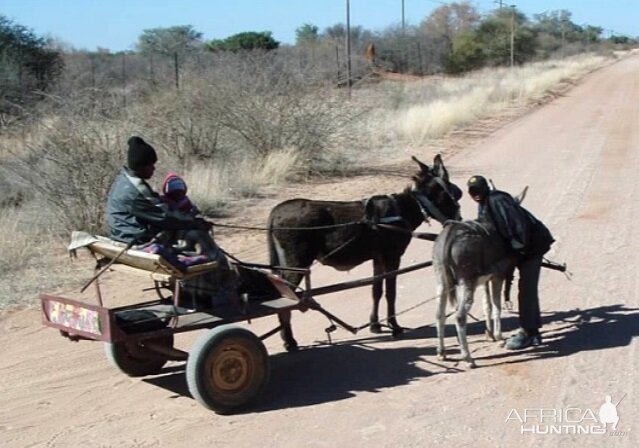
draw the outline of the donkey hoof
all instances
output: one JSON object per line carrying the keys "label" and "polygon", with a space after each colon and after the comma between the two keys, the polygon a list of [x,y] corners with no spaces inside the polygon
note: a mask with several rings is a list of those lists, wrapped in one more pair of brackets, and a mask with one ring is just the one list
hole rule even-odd
{"label": "donkey hoof", "polygon": [[477,367],[477,366],[474,360],[473,360],[466,362],[468,363],[468,367],[469,369],[473,369]]}
{"label": "donkey hoof", "polygon": [[392,336],[396,338],[400,336],[400,335],[404,333],[404,329],[401,327],[397,326],[392,328]]}
{"label": "donkey hoof", "polygon": [[287,352],[295,352],[299,350],[299,347],[296,341],[292,340],[294,341],[286,342],[284,343],[284,347]]}
{"label": "donkey hoof", "polygon": [[380,324],[379,323],[375,323],[370,325],[370,329],[371,333],[379,334],[382,333],[382,328]]}
{"label": "donkey hoof", "polygon": [[486,340],[491,341],[495,341],[497,340],[495,336],[492,331],[488,330],[486,330],[485,333]]}
{"label": "donkey hoof", "polygon": [[445,354],[439,353],[437,355],[437,359],[440,361],[447,361],[448,358],[447,358]]}

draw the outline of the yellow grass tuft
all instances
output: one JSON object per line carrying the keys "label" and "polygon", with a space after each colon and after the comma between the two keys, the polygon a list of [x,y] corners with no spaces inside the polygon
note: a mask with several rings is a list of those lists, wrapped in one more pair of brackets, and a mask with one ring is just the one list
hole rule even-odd
{"label": "yellow grass tuft", "polygon": [[189,187],[190,197],[203,213],[213,215],[223,212],[234,199],[252,197],[262,194],[270,188],[279,185],[292,175],[299,171],[301,160],[299,152],[293,149],[285,149],[269,153],[262,162],[245,158],[235,163],[218,164],[212,163],[195,165],[184,174],[185,179]]}
{"label": "yellow grass tuft", "polygon": [[432,138],[440,138],[451,130],[465,126],[476,120],[513,105],[524,105],[530,102],[539,100],[563,83],[570,82],[603,65],[607,59],[600,56],[587,55],[556,61],[549,61],[526,65],[522,67],[487,69],[458,78],[448,78],[438,81],[434,84],[432,80],[424,80],[413,83],[403,95],[405,104],[397,105],[397,89],[390,90],[392,107],[386,110],[386,114],[378,114],[376,120],[382,120],[382,125],[370,127],[380,129],[384,135],[393,134],[396,139],[415,145],[420,145]]}

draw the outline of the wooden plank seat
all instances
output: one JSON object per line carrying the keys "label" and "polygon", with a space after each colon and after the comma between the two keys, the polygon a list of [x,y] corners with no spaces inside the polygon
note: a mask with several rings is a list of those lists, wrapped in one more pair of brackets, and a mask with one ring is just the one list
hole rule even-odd
{"label": "wooden plank seat", "polygon": [[[215,270],[219,264],[215,261],[190,266],[183,270],[172,264],[163,257],[157,254],[153,254],[135,249],[128,249],[118,257],[116,261],[111,267],[112,270],[123,271],[146,276],[158,281],[169,281],[172,279],[184,280]],[[112,259],[119,255],[126,246],[125,244],[113,241],[103,237],[96,237],[97,241],[93,242],[86,247],[94,254],[99,255],[108,259]]]}

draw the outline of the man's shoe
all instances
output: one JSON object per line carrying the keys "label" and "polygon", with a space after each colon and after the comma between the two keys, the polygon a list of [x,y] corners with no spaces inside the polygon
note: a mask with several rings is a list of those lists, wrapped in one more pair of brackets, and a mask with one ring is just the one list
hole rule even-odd
{"label": "man's shoe", "polygon": [[542,343],[542,339],[540,334],[538,333],[531,336],[532,340],[531,346],[540,346]]}
{"label": "man's shoe", "polygon": [[511,350],[518,350],[526,348],[535,345],[541,344],[541,337],[537,334],[533,335],[529,335],[523,330],[519,330],[516,334],[512,336],[507,340],[505,345],[506,349]]}

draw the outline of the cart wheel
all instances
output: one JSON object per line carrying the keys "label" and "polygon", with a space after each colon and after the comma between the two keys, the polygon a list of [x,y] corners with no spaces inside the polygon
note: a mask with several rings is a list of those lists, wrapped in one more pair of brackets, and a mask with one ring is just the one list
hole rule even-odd
{"label": "cart wheel", "polygon": [[201,405],[220,414],[231,414],[249,405],[259,394],[268,381],[269,373],[269,361],[266,349],[261,340],[251,332],[240,327],[222,326],[213,329],[198,338],[191,349],[186,366],[186,375],[188,387],[191,394]]}
{"label": "cart wheel", "polygon": [[[158,373],[168,360],[167,358],[144,347],[144,341],[136,341],[134,342],[127,342],[105,343],[105,351],[107,358],[111,364],[129,376],[135,377]],[[173,334],[146,340],[167,347],[173,347],[174,341]]]}

